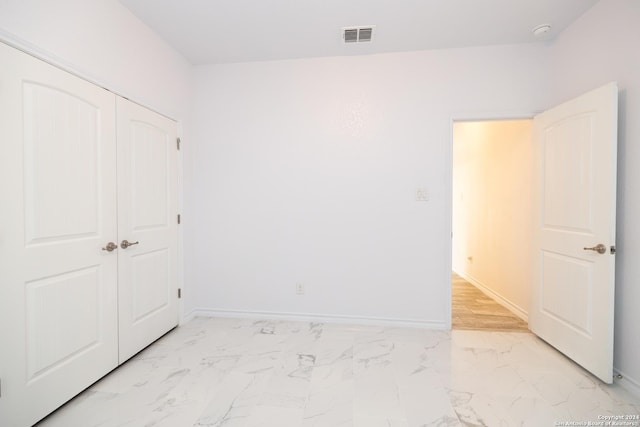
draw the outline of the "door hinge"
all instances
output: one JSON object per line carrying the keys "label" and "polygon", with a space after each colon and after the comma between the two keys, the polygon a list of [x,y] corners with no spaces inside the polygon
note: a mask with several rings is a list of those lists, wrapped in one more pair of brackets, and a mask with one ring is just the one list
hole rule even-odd
{"label": "door hinge", "polygon": [[177,138],[177,150],[180,150],[181,140],[180,138]]}
{"label": "door hinge", "polygon": [[177,216],[177,224],[181,224],[181,216],[179,213]]}
{"label": "door hinge", "polygon": [[178,288],[178,299],[181,299],[181,288]]}

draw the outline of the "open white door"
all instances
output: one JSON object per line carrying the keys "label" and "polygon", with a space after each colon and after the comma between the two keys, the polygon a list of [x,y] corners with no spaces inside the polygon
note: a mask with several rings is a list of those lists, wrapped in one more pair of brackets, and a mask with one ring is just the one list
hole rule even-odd
{"label": "open white door", "polygon": [[614,291],[615,267],[616,174],[617,162],[617,102],[618,90],[615,82],[602,87],[540,114],[534,118],[534,142],[536,146],[536,178],[534,247],[535,261],[533,270],[532,293],[529,314],[529,326],[533,332],[605,382],[611,384],[613,377]]}
{"label": "open white door", "polygon": [[176,123],[169,119],[122,98],[117,98],[118,180],[118,234],[119,238],[118,261],[119,339],[119,362],[123,362],[178,324],[177,221],[177,148]]}

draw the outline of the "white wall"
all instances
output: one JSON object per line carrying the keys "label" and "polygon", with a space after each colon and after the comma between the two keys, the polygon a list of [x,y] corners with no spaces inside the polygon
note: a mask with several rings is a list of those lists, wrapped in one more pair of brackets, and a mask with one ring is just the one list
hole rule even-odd
{"label": "white wall", "polygon": [[[184,188],[191,188],[192,156],[189,129],[189,119],[191,107],[192,66],[116,0],[3,0],[0,4],[0,38],[55,63],[132,100],[179,121],[184,142],[182,167]],[[189,258],[192,239],[188,237],[195,224],[188,220],[191,216],[191,192],[185,191],[180,200],[183,207],[185,242],[183,251]],[[184,273],[188,284],[191,271],[187,265]]]}
{"label": "white wall", "polygon": [[475,121],[455,122],[453,130],[454,153],[453,158],[453,242],[452,261],[454,270],[485,290],[520,316],[527,317],[531,275],[532,254],[530,245],[533,227],[531,214],[533,201],[532,196],[533,148],[531,140],[532,120],[509,120],[505,121]]}
{"label": "white wall", "polygon": [[[451,118],[455,115],[529,112],[541,109],[546,88],[541,73],[545,63],[545,47],[529,45],[466,49],[207,66],[196,67],[194,133],[198,144],[195,163],[196,222],[200,225],[195,240],[195,297],[193,308],[247,312],[264,312],[378,318],[446,325],[450,321],[448,291],[450,280],[450,194]],[[431,195],[428,203],[415,201],[416,187],[426,187]],[[304,283],[307,295],[295,296],[295,283]]]}
{"label": "white wall", "polygon": [[3,0],[0,4],[0,36],[18,39],[48,54],[51,58],[118,93],[179,119],[186,115],[190,105],[191,65],[116,0]]}
{"label": "white wall", "polygon": [[602,0],[560,35],[550,50],[553,103],[561,102],[611,81],[617,81],[620,89],[619,102],[619,125],[617,247],[615,355],[614,367],[640,387],[640,335],[637,328],[640,323],[640,264],[638,260],[640,256],[640,170],[640,54],[640,3],[636,0]]}

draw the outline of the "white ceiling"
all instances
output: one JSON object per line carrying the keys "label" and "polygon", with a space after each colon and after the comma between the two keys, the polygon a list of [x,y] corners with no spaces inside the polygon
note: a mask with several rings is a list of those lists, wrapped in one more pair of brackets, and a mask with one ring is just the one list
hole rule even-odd
{"label": "white ceiling", "polygon": [[[537,42],[531,30],[541,24],[551,24],[553,28],[545,39],[552,39],[599,0],[119,0],[129,9],[194,64],[220,63],[364,54],[388,52]],[[375,25],[373,42],[344,44],[341,37],[341,27]]]}

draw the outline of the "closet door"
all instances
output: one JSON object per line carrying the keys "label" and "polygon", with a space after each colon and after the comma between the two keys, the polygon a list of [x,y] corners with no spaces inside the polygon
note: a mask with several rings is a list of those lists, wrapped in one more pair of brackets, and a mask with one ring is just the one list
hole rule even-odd
{"label": "closet door", "polygon": [[119,361],[123,362],[178,324],[177,283],[177,167],[176,123],[127,100],[118,98],[117,104],[118,172],[118,229],[119,241],[118,258],[119,280]]}
{"label": "closet door", "polygon": [[0,426],[30,426],[118,365],[117,323],[117,250],[103,250],[109,242],[116,243],[116,186],[115,95],[0,43],[0,139],[2,150],[0,157],[0,376],[1,383]]}

